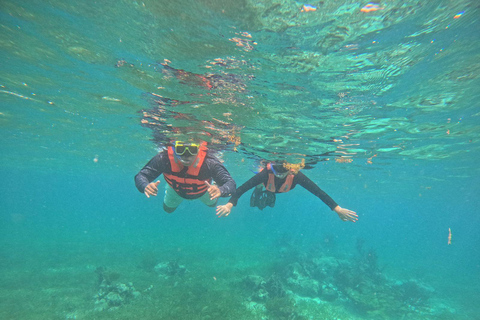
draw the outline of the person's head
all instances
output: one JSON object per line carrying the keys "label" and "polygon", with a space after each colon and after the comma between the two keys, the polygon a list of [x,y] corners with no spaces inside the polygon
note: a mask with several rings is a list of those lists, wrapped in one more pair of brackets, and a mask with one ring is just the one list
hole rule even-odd
{"label": "person's head", "polygon": [[271,166],[272,171],[276,177],[282,179],[286,177],[289,173],[293,173],[285,167],[283,162],[278,162],[280,163],[273,163]]}
{"label": "person's head", "polygon": [[177,157],[182,164],[182,165],[186,166],[190,166],[194,161],[198,154],[200,146],[198,144],[179,141],[176,141],[174,147],[174,152]]}
{"label": "person's head", "polygon": [[275,175],[278,178],[284,179],[288,174],[297,175],[299,171],[305,167],[305,161],[304,159],[299,163],[290,163],[286,161],[281,161],[272,163],[271,166],[272,171]]}

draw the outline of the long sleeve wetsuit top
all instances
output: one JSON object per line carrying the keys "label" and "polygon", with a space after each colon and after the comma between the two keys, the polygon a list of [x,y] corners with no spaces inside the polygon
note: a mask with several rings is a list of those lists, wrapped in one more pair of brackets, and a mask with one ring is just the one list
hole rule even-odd
{"label": "long sleeve wetsuit top", "polygon": [[[207,153],[205,159],[200,169],[198,176],[198,180],[209,180],[213,178],[220,190],[222,197],[231,196],[235,191],[236,185],[233,179],[227,170],[217,158]],[[147,185],[163,173],[171,174],[172,170],[167,151],[162,151],[150,160],[140,171],[135,177],[135,183],[138,190],[143,193]],[[185,177],[188,167],[184,167],[177,175]],[[205,193],[202,193],[188,198],[198,198]]]}
{"label": "long sleeve wetsuit top", "polygon": [[[294,177],[290,190],[294,188],[298,184],[300,185],[323,201],[332,211],[338,204],[326,193],[321,189],[311,180],[305,175],[301,172],[298,172]],[[268,181],[269,175],[268,170],[264,169],[246,182],[244,184],[237,188],[235,194],[230,198],[229,202],[236,206],[239,198],[246,192],[251,189],[258,185],[262,184],[266,185]],[[286,178],[282,179],[275,177],[275,191],[280,189]],[[278,190],[274,193],[279,193]]]}

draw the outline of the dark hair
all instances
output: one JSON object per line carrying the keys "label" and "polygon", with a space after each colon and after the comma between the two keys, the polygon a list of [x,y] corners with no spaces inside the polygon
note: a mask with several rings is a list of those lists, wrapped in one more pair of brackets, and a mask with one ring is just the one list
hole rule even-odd
{"label": "dark hair", "polygon": [[280,174],[290,171],[282,165],[284,164],[282,163],[275,163],[274,165],[273,163],[273,168],[275,171],[276,172]]}

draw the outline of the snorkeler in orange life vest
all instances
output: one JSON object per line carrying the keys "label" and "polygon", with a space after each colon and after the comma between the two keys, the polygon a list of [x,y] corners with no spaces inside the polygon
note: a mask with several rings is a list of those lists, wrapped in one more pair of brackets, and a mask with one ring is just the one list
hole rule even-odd
{"label": "snorkeler in orange life vest", "polygon": [[[311,180],[298,169],[289,169],[286,162],[272,163],[267,164],[266,168],[262,170],[238,188],[227,204],[218,206],[216,211],[218,217],[227,216],[231,213],[232,206],[236,206],[239,198],[250,189],[255,188],[250,201],[250,206],[254,207],[258,207],[262,210],[267,206],[274,207],[276,197],[275,194],[281,193],[285,193],[291,190],[298,184],[306,189],[319,198],[334,211],[335,211],[341,220],[356,222],[358,219],[356,212],[340,207],[331,197],[322,190]],[[262,192],[262,185],[267,189]]]}
{"label": "snorkeler in orange life vest", "polygon": [[[200,144],[177,141],[172,145],[168,146],[166,150],[161,151],[146,164],[135,177],[135,182],[137,189],[148,197],[157,195],[158,191],[159,180],[153,182],[157,177],[163,174],[167,183],[166,187],[163,207],[166,212],[170,213],[174,211],[184,199],[190,200],[199,199],[208,206],[214,207],[219,197],[229,196],[235,192],[236,185],[234,181],[227,170],[217,158],[209,153],[205,142]],[[213,184],[212,180],[217,183]]]}

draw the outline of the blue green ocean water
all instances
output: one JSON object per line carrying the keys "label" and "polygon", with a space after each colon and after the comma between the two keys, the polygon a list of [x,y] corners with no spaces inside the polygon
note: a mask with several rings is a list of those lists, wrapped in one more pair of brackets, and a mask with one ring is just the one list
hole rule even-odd
{"label": "blue green ocean water", "polygon": [[[479,7],[475,1],[389,1],[373,3],[344,0],[305,3],[285,0],[244,1],[11,1],[1,1],[0,143],[0,319],[474,319],[478,317],[480,276],[479,197],[480,192]],[[191,138],[207,140],[239,186],[250,178],[262,160],[306,161],[304,172],[341,206],[358,212],[358,223],[343,222],[318,199],[300,187],[277,197],[276,207],[260,210],[249,206],[250,193],[245,194],[228,218],[216,218],[215,210],[195,201],[183,203],[172,215],[162,211],[162,195],[148,199],[135,188],[133,176],[170,140]]]}

